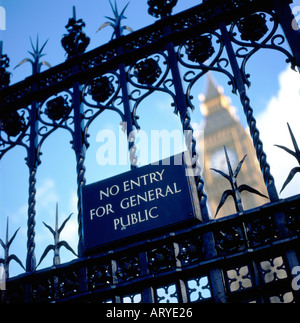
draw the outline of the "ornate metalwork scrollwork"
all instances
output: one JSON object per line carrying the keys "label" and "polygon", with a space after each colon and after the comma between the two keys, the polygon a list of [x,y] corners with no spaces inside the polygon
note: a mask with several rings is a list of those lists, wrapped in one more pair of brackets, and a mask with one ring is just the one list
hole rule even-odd
{"label": "ornate metalwork scrollwork", "polygon": [[250,58],[260,49],[271,49],[276,50],[282,53],[287,57],[286,61],[290,63],[293,70],[295,70],[296,63],[294,58],[289,51],[282,46],[285,41],[284,35],[276,34],[279,27],[279,23],[275,13],[271,12],[266,13],[264,12],[258,12],[245,17],[231,24],[229,32],[231,41],[240,47],[236,51],[236,56],[242,59],[241,70],[244,81],[249,87],[251,83],[249,80],[250,74],[246,72],[246,65]]}
{"label": "ornate metalwork scrollwork", "polygon": [[94,264],[88,268],[88,284],[91,290],[92,289],[96,289],[99,287],[107,286],[111,284],[112,284],[112,280],[111,267],[109,264]]}
{"label": "ornate metalwork scrollwork", "polygon": [[220,253],[235,251],[237,251],[241,249],[245,244],[244,239],[241,232],[241,229],[237,227],[232,227],[230,228],[223,228],[217,233],[215,237],[216,239],[216,246]]}
{"label": "ornate metalwork scrollwork", "polygon": [[148,13],[153,16],[157,18],[160,17],[165,17],[171,14],[173,8],[177,3],[178,0],[148,0],[148,2],[147,2],[149,6]]}
{"label": "ornate metalwork scrollwork", "polygon": [[28,107],[24,107],[14,112],[6,114],[0,121],[0,160],[4,155],[5,153],[17,145],[25,147],[28,151],[28,137],[29,119],[30,111]]}
{"label": "ornate metalwork scrollwork", "polygon": [[102,75],[102,76],[91,79],[87,82],[83,86],[81,95],[83,103],[92,109],[87,109],[84,113],[84,119],[87,120],[84,130],[87,134],[88,128],[94,119],[105,110],[111,110],[116,112],[121,116],[121,121],[125,121],[124,115],[122,111],[115,106],[122,105],[121,86],[119,78],[119,74],[115,71],[111,71]]}
{"label": "ornate metalwork scrollwork", "polygon": [[[208,33],[203,34],[182,43],[178,48],[178,60],[182,66],[187,69],[183,76],[183,80],[188,83],[186,94],[189,106],[191,106],[194,110],[194,105],[192,101],[193,97],[190,95],[193,87],[199,79],[209,71],[219,72],[225,74],[229,79],[228,84],[232,86],[232,92],[236,94],[236,86],[233,75],[225,68],[229,65],[229,59],[223,56],[224,50],[224,43],[221,35],[217,32],[212,30]],[[197,69],[201,72],[196,73]]]}
{"label": "ornate metalwork scrollwork", "polygon": [[71,110],[70,106],[68,105],[67,96],[64,97],[60,95],[50,100],[46,103],[47,108],[45,109],[45,113],[48,117],[50,119],[54,121],[60,120],[61,119],[65,119],[69,114]]}
{"label": "ornate metalwork scrollwork", "polygon": [[78,272],[74,270],[75,271],[65,272],[58,276],[57,283],[57,294],[58,298],[64,298],[69,297],[77,293],[79,289],[79,287]]}
{"label": "ornate metalwork scrollwork", "polygon": [[200,236],[196,238],[187,240],[182,243],[181,246],[179,254],[177,257],[181,262],[182,264],[187,265],[192,264],[205,258],[205,251],[203,242]]}
{"label": "ornate metalwork scrollwork", "polygon": [[258,219],[255,219],[247,224],[247,234],[250,245],[253,246],[260,244],[264,244],[269,243],[276,239],[280,236],[278,228],[277,228],[273,217],[271,216],[265,216]]}
{"label": "ornate metalwork scrollwork", "polygon": [[102,103],[106,101],[114,92],[114,87],[112,83],[108,77],[106,76],[102,76],[96,78],[92,81],[90,86],[88,92],[92,97],[93,100],[97,102]]}
{"label": "ornate metalwork scrollwork", "polygon": [[237,26],[239,31],[241,35],[241,39],[247,41],[258,41],[267,33],[268,29],[266,22],[267,22],[265,18],[267,16],[263,13],[254,13],[256,14],[252,14],[249,16],[245,17],[238,21]]}
{"label": "ornate metalwork scrollwork", "polygon": [[17,111],[13,111],[5,116],[1,121],[1,130],[2,130],[10,137],[15,137],[19,135],[26,127],[24,116],[19,114]]}
{"label": "ornate metalwork scrollwork", "polygon": [[140,276],[141,271],[139,263],[139,259],[136,257],[131,258],[125,257],[118,261],[118,269],[116,274],[121,280],[126,281],[136,278]]}
{"label": "ornate metalwork scrollwork", "polygon": [[137,81],[141,84],[147,84],[151,85],[155,82],[156,82],[162,72],[160,67],[159,66],[157,61],[152,58],[148,58],[146,59],[141,61],[135,65],[134,70],[134,76],[139,80]]}
{"label": "ornate metalwork scrollwork", "polygon": [[215,50],[212,44],[212,35],[207,34],[209,35],[204,35],[198,36],[189,40],[185,42],[186,53],[190,61],[196,62],[200,64],[205,62],[208,59],[214,54]]}
{"label": "ornate metalwork scrollwork", "polygon": [[85,26],[85,24],[82,19],[76,20],[75,8],[73,8],[73,18],[70,18],[67,25],[65,26],[66,30],[67,28],[68,34],[64,34],[63,39],[62,37],[61,43],[66,52],[67,52],[68,58],[84,53],[90,41],[90,38],[86,36],[84,32],[82,30]]}
{"label": "ornate metalwork scrollwork", "polygon": [[72,114],[73,104],[73,94],[70,90],[66,90],[46,99],[45,101],[40,104],[38,116],[38,120],[41,125],[38,130],[38,134],[41,138],[39,148],[49,135],[58,129],[63,129],[68,130],[72,135],[73,131],[71,126],[74,122],[74,118]]}
{"label": "ornate metalwork scrollwork", "polygon": [[168,270],[175,267],[175,262],[174,253],[171,247],[166,245],[155,249],[151,250],[148,255],[148,266],[151,272],[159,272],[164,270]]}
{"label": "ornate metalwork scrollwork", "polygon": [[5,70],[9,67],[9,61],[10,61],[7,55],[3,54],[2,53],[2,41],[0,44],[0,88],[4,88],[8,86],[10,82],[10,73]]}
{"label": "ornate metalwork scrollwork", "polygon": [[137,109],[143,100],[155,91],[158,91],[166,93],[171,96],[173,102],[172,104],[175,108],[175,113],[177,111],[175,94],[173,92],[170,88],[173,84],[172,78],[168,78],[170,70],[170,67],[168,63],[168,58],[164,52],[158,52],[152,54],[145,58],[140,59],[134,62],[128,69],[127,76],[128,74],[128,82],[133,86],[134,90],[132,90],[130,94],[130,98],[134,103],[132,111],[134,125],[139,129],[140,127],[137,122],[138,118],[137,113]]}

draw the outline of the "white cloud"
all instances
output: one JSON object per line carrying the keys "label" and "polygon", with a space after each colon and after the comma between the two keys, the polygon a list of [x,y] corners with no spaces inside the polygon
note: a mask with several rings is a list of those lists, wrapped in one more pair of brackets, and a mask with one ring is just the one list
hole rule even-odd
{"label": "white cloud", "polygon": [[[279,90],[276,96],[271,98],[266,108],[261,114],[257,116],[257,125],[264,145],[264,149],[267,155],[267,160],[271,167],[271,172],[274,176],[276,185],[279,192],[291,169],[298,166],[296,159],[286,152],[279,148],[274,146],[275,144],[285,146],[293,150],[294,149],[288,129],[287,122],[288,122],[293,132],[296,139],[300,146],[300,129],[299,125],[300,115],[300,74],[288,68],[280,74],[278,79],[279,83]],[[293,179],[280,195],[280,197],[286,197],[300,193],[299,185],[300,179],[300,174],[296,174]]]}
{"label": "white cloud", "polygon": [[47,209],[52,206],[55,205],[58,200],[58,195],[56,191],[55,183],[53,179],[47,178],[42,182],[41,186],[38,186],[37,189],[36,197],[37,203],[37,208],[43,208]]}
{"label": "white cloud", "polygon": [[[69,205],[70,203],[70,208],[72,215],[61,233],[60,239],[63,240],[67,241],[76,253],[77,252],[78,238],[78,229],[77,208],[77,196],[76,192],[72,192],[71,195]],[[64,214],[59,224],[60,226],[61,224],[69,214]],[[72,257],[74,257],[69,251],[68,252]]]}

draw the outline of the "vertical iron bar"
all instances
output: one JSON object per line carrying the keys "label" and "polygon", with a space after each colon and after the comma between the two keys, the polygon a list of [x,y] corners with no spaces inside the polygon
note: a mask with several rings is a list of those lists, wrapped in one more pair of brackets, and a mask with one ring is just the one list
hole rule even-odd
{"label": "vertical iron bar", "polygon": [[225,23],[221,22],[219,25],[226,49],[231,66],[235,79],[240,98],[249,128],[253,143],[260,166],[264,179],[268,191],[269,197],[271,202],[277,201],[279,198],[275,185],[273,176],[271,174],[270,170],[270,166],[267,162],[267,158],[266,154],[263,149],[263,144],[259,136],[259,131],[256,126],[256,121],[253,115],[253,110],[250,105],[250,100],[246,93],[246,88],[243,79],[242,74],[237,61],[227,28]]}
{"label": "vertical iron bar", "polygon": [[[148,264],[148,259],[147,252],[141,252],[139,255],[139,260],[141,271],[141,277],[146,276],[150,274]],[[142,291],[142,302],[145,303],[154,303],[155,301],[154,291],[152,286],[151,286],[144,288]]]}
{"label": "vertical iron bar", "polygon": [[[187,103],[182,84],[177,57],[175,51],[175,45],[170,41],[166,46],[168,54],[170,67],[172,75],[176,96],[178,109],[180,116],[180,118],[185,136],[186,144],[188,148],[192,151],[191,158],[195,152],[196,142],[193,136],[193,129],[191,125],[191,117],[188,108]],[[212,291],[217,303],[226,303],[226,298],[224,285],[222,282],[222,271],[218,268],[211,269],[209,273]],[[209,221],[209,215],[207,207],[207,197],[204,188],[204,182],[200,174],[195,179],[200,203],[200,207],[203,221],[205,222]],[[203,235],[204,247],[209,257],[210,256],[216,256],[216,252],[213,234],[211,231]],[[166,35],[170,33],[170,27],[166,26],[164,31]],[[187,135],[190,131],[191,139]],[[192,140],[192,143],[188,142]]]}
{"label": "vertical iron bar", "polygon": [[[29,272],[35,271],[36,266],[35,247],[35,243],[34,239],[35,235],[35,219],[36,213],[35,209],[36,201],[36,176],[37,168],[40,163],[39,155],[38,140],[38,113],[39,103],[34,100],[31,105],[30,118],[30,127],[29,148],[27,152],[27,163],[29,170],[29,189],[28,210],[27,233],[27,250],[26,267],[26,271]],[[40,71],[40,66],[39,59],[38,56],[32,64],[32,75],[37,75]],[[37,85],[36,82],[33,86],[33,91],[37,90]]]}
{"label": "vertical iron bar", "polygon": [[29,189],[28,210],[27,233],[27,247],[26,270],[27,272],[31,272],[35,270],[36,265],[35,248],[35,220],[36,212],[35,208],[36,202],[36,176],[37,168],[40,163],[38,153],[38,123],[37,118],[38,108],[38,104],[35,100],[31,105],[30,118],[30,144],[28,152],[27,160],[27,164],[29,169]]}
{"label": "vertical iron bar", "polygon": [[[175,90],[178,110],[185,138],[186,144],[190,154],[191,159],[196,155],[197,157],[196,146],[196,141],[193,135],[194,130],[191,125],[191,118],[190,113],[188,109],[187,102],[182,85],[181,77],[180,72],[178,67],[178,63],[174,45],[171,41],[165,45],[168,53],[170,67],[172,75],[173,82]],[[207,198],[206,194],[204,190],[204,183],[203,179],[200,174],[197,176],[195,176],[196,185],[198,193],[200,205],[202,216],[203,221],[209,221],[209,216],[207,208]],[[165,36],[170,33],[170,26],[166,26],[164,29]],[[196,158],[195,165],[190,165],[193,167],[198,167],[198,161]]]}
{"label": "vertical iron bar", "polygon": [[[27,151],[27,157],[26,159],[29,170],[29,189],[28,208],[27,231],[27,247],[26,268],[26,272],[32,272],[36,270],[35,243],[35,220],[36,212],[35,208],[36,202],[36,176],[37,168],[40,163],[39,152],[38,133],[39,127],[38,123],[39,103],[35,100],[31,103],[30,120],[30,124],[29,147]],[[35,75],[39,73],[41,64],[39,62],[39,57],[37,57],[32,64],[32,75]],[[32,288],[31,284],[26,284],[25,289],[25,302],[30,302],[32,294]],[[33,86],[33,91],[37,91],[37,85],[36,82]],[[38,47],[35,49],[38,50]]]}
{"label": "vertical iron bar", "polygon": [[78,81],[73,84],[73,98],[74,120],[74,127],[73,146],[76,156],[77,183],[77,195],[78,225],[78,254],[81,258],[83,251],[83,229],[82,225],[83,221],[82,204],[82,193],[81,191],[84,186],[86,182],[85,175],[86,170],[84,165],[86,153],[86,141],[84,136],[83,113],[83,105],[81,101],[81,89]]}
{"label": "vertical iron bar", "polygon": [[[76,158],[77,187],[77,191],[78,231],[78,257],[83,257],[83,221],[82,198],[82,189],[85,185],[86,181],[85,176],[86,169],[84,165],[85,161],[87,145],[87,141],[86,136],[84,130],[84,123],[83,119],[84,109],[83,104],[81,100],[81,85],[78,81],[73,84],[73,98],[74,120],[73,148],[75,152]],[[83,267],[78,270],[79,291],[83,292],[88,289],[87,278],[87,268]],[[77,72],[78,66],[76,66],[73,72]]]}
{"label": "vertical iron bar", "polygon": [[[37,119],[38,109],[38,103],[35,101],[33,101],[31,106],[30,117],[30,133],[29,146],[26,159],[29,170],[29,189],[28,208],[27,231],[27,245],[26,268],[26,272],[30,273],[31,272],[35,271],[36,267],[35,244],[35,220],[36,212],[35,208],[36,204],[36,176],[37,168],[40,163],[38,152],[38,123]],[[31,302],[32,292],[32,287],[31,283],[25,284],[25,302]]]}
{"label": "vertical iron bar", "polygon": [[[123,103],[126,126],[128,145],[129,154],[131,169],[133,169],[137,167],[137,158],[136,154],[135,137],[135,130],[133,126],[132,118],[132,114],[130,104],[128,90],[127,80],[125,68],[125,64],[123,63],[119,65],[120,79],[122,93],[122,97]],[[121,47],[118,51],[122,51]]]}
{"label": "vertical iron bar", "polygon": [[[117,271],[118,269],[117,261],[113,259],[111,261],[112,280],[113,285],[117,285],[118,283]],[[115,294],[113,298],[115,304],[116,303],[122,303],[121,298],[120,296]]]}
{"label": "vertical iron bar", "polygon": [[[135,130],[133,126],[132,114],[129,97],[126,72],[125,65],[126,64],[122,63],[119,65],[120,81],[121,89],[122,93],[122,97],[126,127],[129,155],[131,169],[137,168],[137,161],[135,141]],[[117,40],[122,36],[122,30],[120,22],[121,22],[122,16],[118,16],[119,21],[114,27],[114,32]],[[121,46],[117,48],[117,54],[120,55],[123,53],[123,47]]]}

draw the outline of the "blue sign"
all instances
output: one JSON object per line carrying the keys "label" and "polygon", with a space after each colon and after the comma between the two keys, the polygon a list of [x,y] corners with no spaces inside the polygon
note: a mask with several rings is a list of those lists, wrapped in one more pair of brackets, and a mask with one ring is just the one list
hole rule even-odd
{"label": "blue sign", "polygon": [[83,209],[83,217],[84,245],[85,251],[110,243],[149,231],[165,227],[197,218],[201,221],[201,215],[194,178],[193,176],[187,176],[186,167],[182,159],[183,154],[179,154],[154,164],[147,165],[107,179],[85,186],[82,191]]}

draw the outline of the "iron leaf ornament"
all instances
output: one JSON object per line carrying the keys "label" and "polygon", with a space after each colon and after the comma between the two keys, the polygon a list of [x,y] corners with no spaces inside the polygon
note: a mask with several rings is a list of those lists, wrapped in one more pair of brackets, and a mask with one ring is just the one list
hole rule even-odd
{"label": "iron leaf ornament", "polygon": [[52,244],[48,245],[44,251],[36,268],[40,265],[43,260],[52,249],[54,252],[53,265],[59,265],[60,263],[60,258],[59,251],[62,246],[64,247],[71,252],[77,257],[77,255],[74,251],[69,245],[66,241],[59,241],[60,234],[71,217],[72,215],[71,213],[59,228],[58,227],[58,203],[56,206],[56,214],[55,229],[53,230],[50,226],[43,222],[43,223],[49,230],[52,234],[54,238],[54,244]]}
{"label": "iron leaf ornament", "polygon": [[201,36],[203,35],[189,39],[185,44],[186,53],[187,55],[189,60],[197,63],[202,64],[208,59],[215,53],[215,50],[212,44],[212,36],[210,35]]}
{"label": "iron leaf ornament", "polygon": [[266,16],[264,13],[258,13],[260,14],[255,13],[257,14],[252,14],[249,16],[242,18],[238,23],[238,29],[241,34],[241,39],[247,41],[256,42],[254,41],[259,41],[268,31]]}
{"label": "iron leaf ornament", "polygon": [[109,97],[111,97],[115,90],[113,84],[110,79],[106,76],[101,76],[94,79],[89,87],[88,92],[92,97],[92,99],[98,103],[102,103],[106,101]]}
{"label": "iron leaf ornament", "polygon": [[9,255],[9,249],[18,232],[20,228],[18,228],[10,239],[8,238],[9,234],[9,221],[7,217],[6,237],[5,244],[0,238],[0,245],[3,247],[4,251],[4,258],[0,258],[0,264],[3,264],[4,266],[5,275],[6,279],[9,278],[9,265],[10,261],[14,260],[15,261],[25,270],[25,268],[19,258],[14,254]]}
{"label": "iron leaf ornament", "polygon": [[[292,141],[294,148],[295,152],[290,149],[284,146],[278,145],[274,145],[284,150],[288,153],[294,157],[295,157],[298,162],[299,166],[300,165],[300,151],[297,142],[289,124],[288,122],[287,124]],[[291,181],[295,175],[296,173],[300,172],[300,167],[298,166],[292,169],[289,174],[281,189],[280,194]]]}
{"label": "iron leaf ornament", "polygon": [[161,69],[158,64],[157,61],[152,58],[148,58],[136,64],[134,68],[134,76],[136,76],[140,84],[149,85],[150,85],[154,84],[162,73]]}
{"label": "iron leaf ornament", "polygon": [[217,208],[215,216],[216,217],[219,211],[224,204],[226,200],[229,196],[233,197],[235,205],[237,212],[241,212],[244,210],[241,197],[241,194],[244,190],[249,192],[263,197],[268,198],[268,197],[248,185],[245,184],[238,186],[237,181],[237,177],[241,169],[243,163],[247,155],[245,155],[239,163],[234,172],[233,171],[228,155],[226,147],[224,145],[224,150],[229,174],[228,175],[221,171],[213,168],[210,169],[218,173],[224,177],[230,182],[231,186],[231,190],[226,190],[223,194],[220,202]]}
{"label": "iron leaf ornament", "polygon": [[0,130],[3,130],[8,136],[15,137],[19,135],[26,127],[26,123],[25,120],[24,115],[20,115],[17,111],[13,111],[4,115],[0,121]]}

